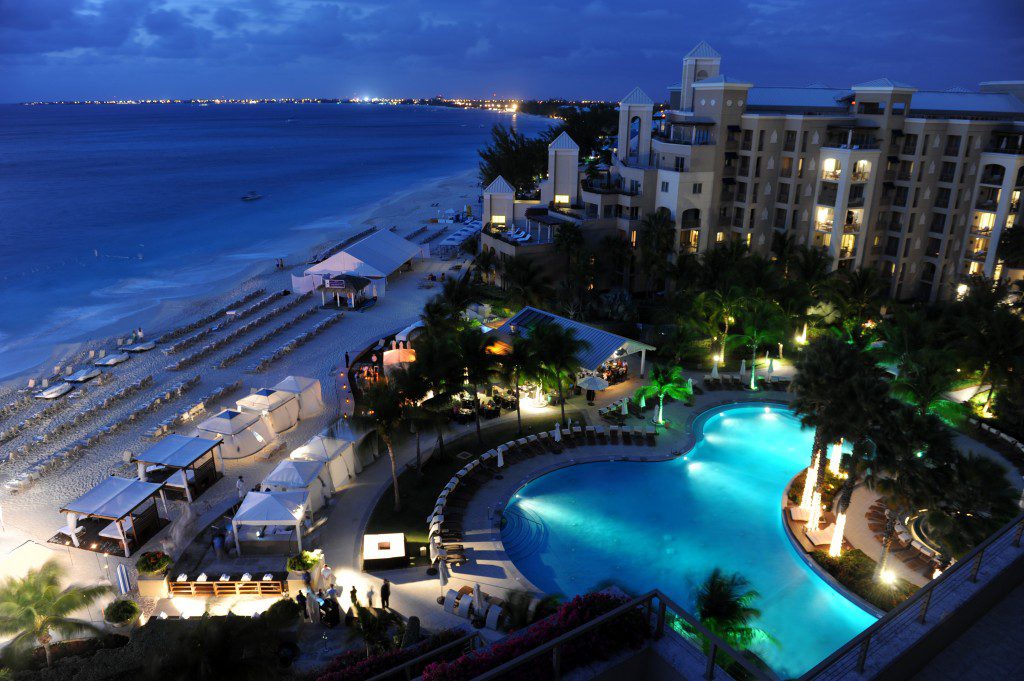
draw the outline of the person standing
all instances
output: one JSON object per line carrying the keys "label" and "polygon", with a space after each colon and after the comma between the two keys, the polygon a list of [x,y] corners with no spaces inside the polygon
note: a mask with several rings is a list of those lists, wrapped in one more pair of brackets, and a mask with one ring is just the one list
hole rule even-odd
{"label": "person standing", "polygon": [[306,596],[300,591],[295,598],[296,603],[298,604],[302,612],[303,619],[309,620],[309,613],[307,607]]}
{"label": "person standing", "polygon": [[239,475],[236,481],[236,490],[238,495],[239,501],[245,498],[246,492],[246,488],[243,476]]}
{"label": "person standing", "polygon": [[383,583],[380,590],[380,596],[383,609],[389,609],[389,602],[391,591],[391,587],[390,583],[388,579],[384,579]]}
{"label": "person standing", "polygon": [[347,369],[350,365],[350,360],[349,353],[347,350],[345,353],[345,366]]}
{"label": "person standing", "polygon": [[355,607],[358,603],[358,594],[357,589],[354,585],[350,591],[350,598],[352,606]]}

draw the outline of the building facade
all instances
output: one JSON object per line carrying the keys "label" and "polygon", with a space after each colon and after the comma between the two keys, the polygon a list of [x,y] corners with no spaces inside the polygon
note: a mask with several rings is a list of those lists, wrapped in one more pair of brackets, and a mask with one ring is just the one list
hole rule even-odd
{"label": "building facade", "polygon": [[600,175],[578,171],[578,200],[565,189],[566,157],[553,158],[538,208],[546,206],[579,221],[584,230],[618,229],[634,244],[641,217],[660,208],[668,209],[675,224],[677,254],[698,253],[727,240],[742,240],[755,251],[768,253],[774,240],[784,235],[794,243],[820,247],[830,255],[834,269],[871,267],[877,270],[895,298],[932,301],[953,296],[966,275],[1021,277],[1021,272],[1005,273],[996,253],[1001,234],[1022,219],[1021,195],[1024,190],[1024,81],[982,83],[976,92],[957,89],[932,93],[884,78],[839,89],[817,84],[803,87],[763,87],[722,75],[722,57],[703,41],[684,57],[680,84],[669,88],[669,109],[656,117],[653,100],[636,88],[619,103],[618,145],[611,165]]}

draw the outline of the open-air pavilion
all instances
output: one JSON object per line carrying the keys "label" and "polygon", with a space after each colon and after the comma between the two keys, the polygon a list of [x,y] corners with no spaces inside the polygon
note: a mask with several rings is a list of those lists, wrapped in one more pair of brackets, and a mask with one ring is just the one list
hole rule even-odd
{"label": "open-air pavilion", "polygon": [[302,550],[302,524],[308,508],[308,500],[306,492],[261,492],[251,491],[246,495],[232,520],[232,529],[238,555],[242,555],[244,547],[248,553],[289,555]]}
{"label": "open-air pavilion", "polygon": [[[334,286],[348,298],[348,291],[352,291],[355,296],[362,295],[373,298],[384,297],[388,277],[397,272],[409,269],[413,258],[426,255],[425,247],[407,240],[387,230],[378,230],[322,261],[306,269],[301,276],[292,276],[293,287],[298,293],[321,289],[326,303],[326,293],[334,293]],[[368,285],[360,285],[358,279],[367,280]],[[340,304],[340,295],[335,297]]]}
{"label": "open-air pavilion", "polygon": [[162,482],[166,491],[172,496],[178,496],[190,503],[215,483],[223,474],[223,462],[220,451],[222,440],[170,434],[157,442],[141,453],[132,457],[137,465],[139,479],[144,482]]}
{"label": "open-air pavilion", "polygon": [[163,492],[163,483],[148,482],[111,476],[86,493],[61,508],[61,512],[66,514],[68,523],[50,542],[70,545],[88,550],[103,553],[114,553],[122,551],[126,558],[141,548],[169,522],[159,514],[156,497],[160,497],[166,509],[166,499]]}

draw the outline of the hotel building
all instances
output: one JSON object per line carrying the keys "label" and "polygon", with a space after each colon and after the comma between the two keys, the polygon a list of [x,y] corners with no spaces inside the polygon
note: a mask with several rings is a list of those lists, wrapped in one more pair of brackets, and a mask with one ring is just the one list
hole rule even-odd
{"label": "hotel building", "polygon": [[502,178],[484,190],[482,247],[495,249],[505,257],[523,253],[557,262],[550,254],[552,235],[566,220],[580,224],[588,241],[619,231],[633,244],[643,215],[667,208],[676,226],[676,254],[700,253],[726,240],[742,240],[756,252],[768,253],[777,234],[827,251],[834,269],[875,267],[895,298],[932,301],[953,296],[966,275],[1022,276],[1004,271],[997,250],[1001,233],[1022,219],[1021,195],[1024,190],[1024,81],[982,82],[977,90],[925,91],[884,78],[841,88],[817,84],[800,87],[762,87],[721,74],[722,57],[704,41],[684,56],[680,84],[669,88],[669,109],[655,116],[653,100],[637,87],[619,102],[618,146],[611,164],[596,174],[579,166],[578,147],[564,133],[550,145],[547,176],[539,200],[518,200]]}

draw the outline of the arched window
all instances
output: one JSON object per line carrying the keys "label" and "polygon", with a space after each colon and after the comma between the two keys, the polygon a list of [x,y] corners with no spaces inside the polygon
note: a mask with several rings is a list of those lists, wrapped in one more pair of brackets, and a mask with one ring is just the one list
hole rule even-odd
{"label": "arched window", "polygon": [[699,229],[700,225],[700,209],[692,208],[682,212],[681,217],[681,225],[683,230],[695,229]]}
{"label": "arched window", "polygon": [[1002,185],[1005,175],[1005,169],[1003,166],[996,164],[988,164],[983,167],[981,179],[981,182],[985,184]]}
{"label": "arched window", "polygon": [[629,129],[629,135],[627,151],[627,159],[633,161],[638,161],[640,152],[640,135],[641,121],[639,117],[635,116],[630,120]]}
{"label": "arched window", "polygon": [[1024,165],[1019,170],[1017,174],[1015,182],[1015,186],[1024,186]]}
{"label": "arched window", "polygon": [[695,81],[701,81],[707,78],[708,76],[707,72],[705,70],[701,70],[696,73]]}
{"label": "arched window", "polygon": [[823,160],[822,169],[822,179],[835,181],[839,179],[841,171],[841,164],[839,160],[835,158],[827,158]]}
{"label": "arched window", "polygon": [[862,159],[857,161],[854,165],[852,176],[852,180],[859,182],[865,181],[869,178],[871,170],[871,162],[865,159]]}

